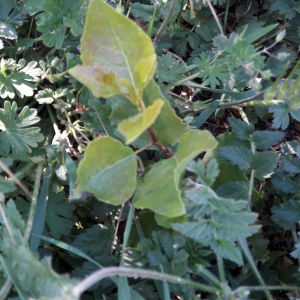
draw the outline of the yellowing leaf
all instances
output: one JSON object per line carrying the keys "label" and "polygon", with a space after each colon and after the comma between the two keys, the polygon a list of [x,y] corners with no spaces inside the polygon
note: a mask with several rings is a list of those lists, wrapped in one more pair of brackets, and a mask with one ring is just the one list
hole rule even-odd
{"label": "yellowing leaf", "polygon": [[142,113],[138,114],[123,121],[118,125],[118,128],[121,133],[126,139],[126,144],[129,144],[135,140],[149,127],[153,124],[160,112],[163,105],[164,105],[164,101],[160,99],[158,99]]}
{"label": "yellowing leaf", "polygon": [[[165,99],[165,105],[163,106],[160,114],[156,120],[153,127],[157,135],[159,140],[165,145],[175,145],[178,141],[181,136],[187,131],[188,127],[176,114],[169,104]],[[158,87],[152,79],[144,90],[143,95],[143,100],[146,106],[151,105],[157,98],[163,99],[163,98]]]}
{"label": "yellowing leaf", "polygon": [[105,73],[106,70],[98,69],[88,66],[77,65],[73,68],[69,70],[70,75],[71,75],[90,89],[93,94],[97,97],[103,97],[105,98],[115,94],[121,94],[121,86],[117,79],[116,74],[112,71]]}
{"label": "yellowing leaf", "polygon": [[178,185],[175,181],[174,175],[174,171],[177,165],[175,158],[169,158],[169,159],[161,161],[155,164],[151,170],[144,176],[144,180],[142,182],[138,187],[135,205],[136,208],[147,208],[161,215],[171,218],[179,216],[185,214],[185,208],[182,202]]}
{"label": "yellowing leaf", "polygon": [[[86,22],[84,32],[81,43],[81,57],[84,67],[89,67],[94,70],[94,74],[99,74],[100,70],[105,74],[115,74],[116,81],[112,79],[112,75],[109,76],[109,85],[106,84],[107,76],[100,76],[92,75],[93,80],[89,85],[89,87],[96,97],[105,97],[112,96],[119,93],[119,85],[123,85],[123,79],[127,79],[134,89],[138,92],[142,91],[143,89],[153,77],[156,67],[156,56],[154,48],[150,40],[140,27],[129,19],[115,11],[111,6],[100,0],[91,0],[88,8]],[[70,74],[83,83],[87,85],[89,78],[85,78],[81,73],[83,69],[78,66],[70,70]],[[92,72],[89,68],[86,72],[89,77]],[[117,85],[112,88],[112,83]],[[95,86],[100,83],[99,87]],[[116,84],[117,80],[120,84]],[[124,87],[124,91],[128,90]]]}
{"label": "yellowing leaf", "polygon": [[119,205],[126,202],[134,193],[136,186],[136,172],[137,166],[136,157],[131,148],[123,146],[121,143],[109,137],[100,137],[89,144],[87,148],[83,159],[79,164],[77,174],[77,178],[78,184],[74,194],[75,197],[81,196],[82,192],[89,192],[95,195],[98,200],[115,205]]}

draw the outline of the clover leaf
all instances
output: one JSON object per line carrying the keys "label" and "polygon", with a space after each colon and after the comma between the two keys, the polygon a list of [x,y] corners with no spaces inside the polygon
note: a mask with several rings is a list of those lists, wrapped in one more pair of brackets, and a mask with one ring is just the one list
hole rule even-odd
{"label": "clover leaf", "polygon": [[40,121],[39,117],[36,117],[37,113],[37,109],[30,109],[26,105],[17,117],[17,106],[16,102],[10,103],[9,101],[5,101],[4,106],[4,111],[0,113],[0,130],[2,130],[0,133],[0,154],[4,153],[8,153],[12,150],[12,155],[14,159],[27,160],[27,154],[32,152],[32,148],[36,148],[39,142],[43,141],[44,137],[40,132],[40,128],[36,127],[29,127],[32,125]]}

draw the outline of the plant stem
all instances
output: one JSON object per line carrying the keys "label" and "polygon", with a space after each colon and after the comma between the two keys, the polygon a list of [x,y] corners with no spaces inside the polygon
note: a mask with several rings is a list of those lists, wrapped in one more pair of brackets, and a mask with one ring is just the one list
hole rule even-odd
{"label": "plant stem", "polygon": [[136,155],[141,152],[145,150],[155,144],[152,142],[148,144],[136,151],[133,153]]}
{"label": "plant stem", "polygon": [[273,299],[269,291],[269,290],[266,289],[266,287],[265,283],[258,270],[255,264],[251,253],[248,246],[247,241],[246,239],[238,239],[238,243],[242,251],[248,262],[258,281],[261,285],[264,291],[265,295],[268,300],[273,300]]}
{"label": "plant stem", "polygon": [[152,140],[153,144],[158,147],[159,150],[164,154],[166,158],[168,158],[172,157],[174,153],[166,148],[159,140],[152,126],[148,128],[148,131]]}
{"label": "plant stem", "polygon": [[154,46],[156,47],[162,35],[162,34],[171,18],[173,11],[175,6],[176,0],[172,0],[170,7],[165,19],[164,20],[160,27],[154,40]]}
{"label": "plant stem", "polygon": [[152,32],[154,21],[156,14],[156,12],[158,4],[156,2],[153,14],[151,20],[150,20],[148,29],[147,34],[150,39],[151,39]]}
{"label": "plant stem", "polygon": [[249,210],[251,210],[252,196],[252,194],[254,183],[255,170],[252,170],[251,173],[249,185],[248,196],[248,204]]}
{"label": "plant stem", "polygon": [[176,276],[165,274],[158,272],[147,270],[133,268],[119,267],[109,267],[97,271],[93,273],[83,280],[73,289],[73,293],[76,298],[79,299],[80,295],[89,288],[99,281],[105,278],[117,275],[138,278],[136,277],[158,280],[165,280],[169,282],[178,283],[185,285],[191,286],[200,290],[203,291],[216,294],[222,290],[212,287],[208,286],[195,282]]}
{"label": "plant stem", "polygon": [[49,104],[46,104],[46,106],[48,113],[53,125],[56,124],[57,126],[53,113]]}
{"label": "plant stem", "polygon": [[24,234],[24,241],[27,242],[29,238],[32,228],[34,215],[37,202],[37,200],[39,189],[41,178],[43,167],[43,162],[39,162],[41,163],[38,163],[35,180],[34,187],[33,195],[31,199],[31,204],[30,208],[27,222]]}
{"label": "plant stem", "polygon": [[[12,243],[15,248],[16,246],[16,242],[13,235],[9,222],[5,214],[4,204],[5,203],[1,201],[1,198],[0,201],[0,215],[2,216],[3,222],[7,230],[10,237]],[[3,200],[4,202],[4,199]]]}
{"label": "plant stem", "polygon": [[201,275],[207,280],[212,283],[215,287],[221,289],[221,282],[211,273],[201,265],[198,265],[197,268],[197,273]]}
{"label": "plant stem", "polygon": [[224,35],[224,33],[218,17],[210,1],[211,0],[206,0],[207,3],[216,22],[222,35]]}
{"label": "plant stem", "polygon": [[227,0],[226,4],[225,13],[224,19],[224,23],[223,27],[225,33],[226,32],[227,18],[228,18],[229,4],[230,0]]}
{"label": "plant stem", "polygon": [[28,162],[24,168],[15,174],[15,177],[19,179],[20,180],[21,180],[26,176],[28,171],[32,169],[36,166],[36,164],[30,161],[31,162]]}
{"label": "plant stem", "polygon": [[9,278],[7,278],[5,283],[2,287],[0,291],[0,300],[5,300],[7,297],[8,293],[9,293],[12,286],[12,283]]}
{"label": "plant stem", "polygon": [[299,287],[295,286],[264,286],[249,286],[244,288],[247,290],[252,291],[258,291],[275,290],[299,290]]}
{"label": "plant stem", "polygon": [[226,281],[225,273],[224,269],[223,258],[219,255],[217,255],[218,266],[219,272],[221,283],[225,283]]}
{"label": "plant stem", "polygon": [[[245,100],[234,101],[236,102],[230,102],[222,104],[219,105],[218,108],[226,108],[233,107],[238,105],[242,107],[255,106],[269,106],[276,105],[280,103],[284,103],[286,101],[282,100],[249,100],[243,99]],[[239,103],[240,102],[242,103]]]}
{"label": "plant stem", "polygon": [[98,112],[95,107],[94,103],[92,103],[93,107],[100,122],[104,131],[105,131],[106,135],[109,136],[109,135],[103,122]]}
{"label": "plant stem", "polygon": [[10,170],[0,159],[0,168],[2,168],[10,177],[18,186],[19,184],[19,186],[29,197],[33,197],[32,196],[30,192],[22,183]]}
{"label": "plant stem", "polygon": [[200,73],[201,72],[197,72],[197,73],[185,78],[182,80],[175,83],[174,86],[178,86],[185,82],[189,81],[198,77]]}

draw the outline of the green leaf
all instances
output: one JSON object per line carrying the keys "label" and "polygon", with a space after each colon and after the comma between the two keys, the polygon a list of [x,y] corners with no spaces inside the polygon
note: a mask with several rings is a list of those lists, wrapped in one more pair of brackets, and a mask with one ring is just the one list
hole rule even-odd
{"label": "green leaf", "polygon": [[176,217],[181,215],[185,213],[185,209],[180,196],[180,192],[178,186],[178,181],[176,181],[174,176],[174,172],[177,166],[176,160],[173,158],[169,158],[169,159],[161,161],[155,164],[150,171],[146,174],[141,182],[138,186],[137,191],[137,196],[135,206],[137,208],[148,208],[157,213],[169,217]]}
{"label": "green leaf", "polygon": [[15,26],[13,26],[10,24],[2,22],[0,22],[0,37],[13,40],[13,39],[17,39],[18,35],[17,34],[17,30],[16,32]]}
{"label": "green leaf", "polygon": [[[183,123],[183,121],[179,118],[166,100],[162,108],[160,113],[153,126],[156,133],[158,137],[162,144],[167,145],[175,145],[178,141],[181,136],[187,131],[187,125]],[[153,80],[151,80],[144,90],[143,95],[143,100],[147,107],[155,102],[156,99],[164,99],[164,98],[161,94],[159,89]]]}
{"label": "green leaf", "polygon": [[[149,22],[153,15],[154,11],[154,5],[147,5],[136,2],[131,5],[131,8],[130,13],[135,17],[145,22]],[[156,13],[154,20],[157,21],[159,20],[159,17]]]}
{"label": "green leaf", "polygon": [[1,66],[0,81],[0,97],[4,99],[8,97],[12,99],[17,95],[18,97],[22,98],[25,96],[29,97],[33,96],[36,86],[33,82],[37,82],[41,72],[41,68],[36,68],[37,62],[32,61],[25,66],[19,62],[18,65],[15,61],[11,60],[6,61],[2,58],[0,66]]}
{"label": "green leaf", "polygon": [[211,62],[211,58],[206,56],[205,53],[201,53],[200,56],[201,59],[197,58],[192,62],[197,66],[200,71],[199,73],[199,77],[204,81],[203,85],[210,85],[212,89],[214,89],[224,81],[228,79],[229,79],[228,64],[219,64],[218,59],[212,66]]}
{"label": "green leaf", "polygon": [[277,166],[279,159],[279,155],[273,152],[267,151],[269,152],[258,152],[253,155],[249,158],[249,164],[251,169],[256,171],[255,172],[255,177],[259,179],[259,180],[263,180],[270,177],[274,170]]}
{"label": "green leaf", "polygon": [[285,171],[290,173],[291,175],[295,175],[299,173],[300,173],[300,159],[298,158],[291,157],[287,156],[283,156],[282,161],[282,166]]}
{"label": "green leaf", "polygon": [[288,127],[290,118],[289,117],[289,113],[290,111],[288,103],[278,103],[277,105],[273,105],[269,108],[269,112],[274,113],[273,126],[275,129],[281,128],[284,130]]}
{"label": "green leaf", "polygon": [[87,8],[86,3],[82,0],[77,0],[73,1],[67,0],[43,0],[42,7],[40,5],[36,0],[29,0],[25,6],[29,11],[30,15],[43,11],[43,12],[35,16],[38,31],[42,32],[41,38],[43,41],[44,45],[51,48],[54,47],[58,49],[61,48],[64,42],[67,30],[67,27],[70,27],[72,33],[76,35],[80,35],[83,29],[82,21],[85,17]]}
{"label": "green leaf", "polygon": [[52,90],[49,88],[44,89],[46,90],[41,90],[35,95],[35,99],[37,100],[39,104],[50,104],[54,101],[53,98],[56,98],[57,94]]}
{"label": "green leaf", "polygon": [[[76,66],[69,71],[71,75],[90,88],[96,97],[108,97],[120,93],[120,88],[124,83],[124,79],[132,86],[136,93],[140,93],[153,77],[156,67],[156,55],[150,39],[139,27],[126,17],[118,13],[109,5],[102,1],[91,1],[88,8],[86,23],[83,36],[81,43],[81,59],[84,66]],[[124,31],[131,35],[124,35]]]}
{"label": "green leaf", "polygon": [[0,193],[9,193],[14,191],[18,188],[16,188],[14,182],[10,180],[6,180],[3,176],[0,176]]}
{"label": "green leaf", "polygon": [[248,140],[253,133],[255,129],[253,124],[252,123],[248,124],[245,122],[241,120],[231,117],[229,118],[228,119],[229,123],[232,128],[232,130],[236,135],[237,138],[241,140]]}
{"label": "green leaf", "polygon": [[275,131],[255,131],[251,137],[251,139],[250,139],[254,144],[256,148],[260,150],[264,150],[269,148],[273,146],[273,145],[277,145],[284,137],[284,133],[283,132]]}
{"label": "green leaf", "polygon": [[245,200],[249,199],[248,198],[248,183],[244,181],[234,181],[236,182],[229,181],[224,185],[220,186],[217,190],[217,194],[222,197],[231,198],[238,200],[244,199]]}
{"label": "green leaf", "polygon": [[155,214],[155,220],[159,226],[161,226],[165,228],[171,228],[171,224],[174,223],[182,223],[187,221],[187,217],[185,216],[181,216],[173,218],[168,218],[164,216],[157,214]]}
{"label": "green leaf", "polygon": [[88,229],[84,232],[79,234],[71,245],[91,257],[94,258],[101,255],[109,255],[112,246],[114,234],[114,228],[110,224],[106,223],[104,225],[100,224],[94,225]]}
{"label": "green leaf", "polygon": [[249,164],[249,159],[253,156],[252,152],[243,146],[239,147],[232,146],[228,146],[220,149],[219,152],[220,156],[228,161],[235,166],[236,166],[241,170],[245,170],[245,171],[249,170],[250,165]]}
{"label": "green leaf", "polygon": [[219,101],[213,101],[205,107],[205,108],[196,119],[196,120],[192,122],[191,126],[196,126],[194,127],[198,128],[203,125],[203,124],[210,116],[216,109],[219,104],[220,104]]}
{"label": "green leaf", "polygon": [[296,223],[300,221],[300,201],[294,200],[292,200],[288,203],[280,204],[280,206],[278,207],[272,207],[272,212],[273,214],[272,219],[275,220],[281,219],[282,221],[287,222]]}
{"label": "green leaf", "polygon": [[121,133],[126,139],[126,144],[130,144],[131,143],[136,139],[148,128],[152,125],[159,115],[162,108],[165,103],[162,99],[158,99],[151,105],[147,107],[145,111],[121,122],[118,126],[118,128]]}
{"label": "green leaf", "polygon": [[[46,215],[47,206],[47,202],[50,184],[51,183],[52,175],[53,168],[49,165],[48,165],[43,182],[37,201],[36,208],[34,214],[33,222],[32,227],[30,239],[30,248],[33,253],[37,251],[40,244],[40,238],[36,235],[41,235],[44,231]],[[29,212],[29,205],[26,207],[27,202],[23,201],[23,199],[18,196],[16,202],[18,206],[19,211]],[[22,210],[20,206],[24,206]]]}
{"label": "green leaf", "polygon": [[37,148],[39,142],[44,141],[44,136],[40,132],[40,128],[36,127],[28,127],[38,122],[39,122],[40,118],[36,117],[37,113],[36,109],[30,109],[26,105],[17,117],[17,105],[14,101],[12,106],[9,101],[5,101],[4,106],[5,114],[0,112],[0,124],[3,123],[2,131],[0,134],[0,153],[8,153],[12,151],[13,158],[16,159],[27,160],[27,154],[32,152],[32,148]]}
{"label": "green leaf", "polygon": [[299,242],[296,244],[295,245],[296,251],[295,249],[292,253],[291,251],[291,256],[295,258],[295,259],[299,259],[300,257],[300,242]]}
{"label": "green leaf", "polygon": [[164,89],[171,89],[172,86],[177,82],[183,79],[184,77],[183,73],[186,73],[186,66],[184,63],[180,63],[180,60],[173,58],[171,53],[169,51],[167,54],[163,55],[160,57],[158,57],[158,64],[156,74],[157,81],[159,85],[163,86],[163,83],[169,83],[171,84]]}
{"label": "green leaf", "polygon": [[70,229],[74,223],[70,219],[72,216],[72,211],[74,210],[75,206],[67,201],[64,192],[59,192],[55,194],[51,190],[48,195],[47,210],[45,222],[50,231],[52,235],[55,239],[59,239],[63,235],[65,236],[70,234]]}
{"label": "green leaf", "polygon": [[188,171],[193,172],[197,174],[197,177],[196,181],[208,186],[212,186],[215,181],[216,178],[219,174],[218,164],[216,159],[213,159],[209,161],[206,167],[206,169],[203,163],[200,159],[196,162],[197,161],[192,161],[188,164],[187,169]]}
{"label": "green leaf", "polygon": [[194,158],[203,152],[213,149],[217,144],[215,139],[210,132],[206,131],[191,130],[186,133],[180,138],[176,156],[177,166],[175,170],[175,180],[179,186],[181,177],[185,171],[187,164]]}
{"label": "green leaf", "polygon": [[88,192],[93,193],[98,200],[114,205],[118,205],[126,202],[134,193],[136,186],[136,177],[137,163],[136,158],[131,148],[125,147],[119,142],[109,137],[100,137],[90,143],[86,149],[84,157],[79,164],[77,174],[77,178],[78,184],[74,194],[77,195],[83,192]]}

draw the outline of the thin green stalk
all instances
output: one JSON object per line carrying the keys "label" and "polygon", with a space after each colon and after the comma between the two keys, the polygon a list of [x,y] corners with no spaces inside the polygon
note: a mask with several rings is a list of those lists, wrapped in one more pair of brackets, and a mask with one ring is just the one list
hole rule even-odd
{"label": "thin green stalk", "polygon": [[[292,230],[292,234],[295,246],[298,242],[298,239],[297,234],[295,230]],[[300,257],[298,257],[298,265],[300,269]]]}
{"label": "thin green stalk", "polygon": [[223,27],[225,33],[226,32],[227,18],[228,18],[229,4],[230,0],[227,0],[226,4],[225,13],[224,19],[224,23]]}
{"label": "thin green stalk", "polygon": [[180,26],[181,17],[183,8],[185,1],[186,0],[182,0],[181,2],[181,6],[180,11],[177,17],[177,28],[181,27]]}
{"label": "thin green stalk", "polygon": [[201,72],[197,72],[197,73],[185,78],[184,79],[179,81],[174,84],[174,86],[178,86],[185,82],[189,81],[198,77],[200,73]]}
{"label": "thin green stalk", "polygon": [[198,289],[202,291],[215,294],[223,292],[221,290],[210,286],[205,285],[185,279],[180,277],[162,273],[154,271],[147,270],[134,268],[118,267],[109,267],[97,271],[93,273],[80,282],[73,290],[73,294],[78,300],[82,293],[99,281],[105,278],[117,275],[122,276],[137,278],[146,278],[156,280],[164,280],[170,282],[177,283],[190,286]]}
{"label": "thin green stalk", "polygon": [[217,277],[216,277],[201,265],[198,265],[197,268],[197,274],[199,274],[211,283],[217,288],[220,289],[222,288],[221,284],[221,280],[220,282]]}
{"label": "thin green stalk", "polygon": [[39,37],[32,40],[36,43],[37,42],[38,42],[42,40],[41,37]]}
{"label": "thin green stalk", "polygon": [[224,283],[226,282],[225,272],[224,269],[223,258],[219,255],[217,255],[218,266],[220,278],[221,282]]}
{"label": "thin green stalk", "polygon": [[250,265],[250,266],[258,281],[262,287],[263,292],[264,290],[265,295],[268,300],[273,300],[273,299],[268,289],[266,289],[266,287],[265,283],[258,270],[255,264],[252,256],[248,246],[247,241],[246,239],[238,239],[238,243],[245,257]]}
{"label": "thin green stalk", "polygon": [[255,170],[253,170],[252,169],[249,183],[248,198],[248,205],[250,211],[251,208],[252,198],[252,194],[254,183]]}
{"label": "thin green stalk", "polygon": [[34,168],[37,165],[31,161],[27,163],[20,171],[15,174],[15,177],[19,179],[20,180],[22,180],[27,174],[27,172]]}
{"label": "thin green stalk", "polygon": [[7,278],[5,283],[2,287],[0,291],[0,300],[5,300],[7,297],[12,287],[12,283],[9,278]]}
{"label": "thin green stalk", "polygon": [[21,181],[17,178],[5,164],[0,160],[0,168],[2,168],[16,184],[30,197],[32,197],[31,193],[30,192],[27,188],[27,187],[23,185]]}
{"label": "thin green stalk", "polygon": [[176,0],[172,0],[170,7],[165,19],[164,20],[160,27],[154,40],[154,46],[156,47],[162,35],[162,34],[170,20],[175,6]]}
{"label": "thin green stalk", "polygon": [[53,55],[57,49],[56,48],[52,48],[48,53],[46,56],[47,57]]}
{"label": "thin green stalk", "polygon": [[158,4],[156,2],[152,18],[148,27],[147,36],[148,34],[149,38],[151,38],[152,32],[154,21],[156,14],[156,12]]}
{"label": "thin green stalk", "polygon": [[244,288],[247,290],[252,291],[258,291],[275,290],[291,290],[289,291],[295,290],[299,290],[300,288],[296,286],[262,286],[249,286]]}
{"label": "thin green stalk", "polygon": [[49,104],[46,104],[46,107],[50,118],[53,125],[57,125],[57,124],[54,117],[53,113]]}
{"label": "thin green stalk", "polygon": [[121,259],[120,266],[124,266],[124,255],[128,241],[131,230],[133,218],[134,212],[134,205],[136,197],[133,197],[132,203],[131,205],[127,219],[126,225],[124,233],[122,250],[122,254]]}
{"label": "thin green stalk", "polygon": [[36,208],[37,200],[41,178],[43,167],[43,162],[39,162],[41,163],[38,163],[35,180],[34,187],[33,195],[31,200],[31,204],[30,208],[27,222],[24,235],[24,241],[27,242],[31,233],[33,223],[34,213]]}
{"label": "thin green stalk", "polygon": [[224,34],[221,24],[217,15],[210,1],[211,0],[206,0],[207,3],[216,22],[222,35],[224,35]]}
{"label": "thin green stalk", "polygon": [[16,246],[16,242],[14,238],[12,230],[8,220],[5,214],[5,209],[4,200],[0,199],[0,214],[2,217],[3,222],[7,230],[10,237],[12,243],[15,248]]}
{"label": "thin green stalk", "polygon": [[[223,108],[221,109],[237,106],[243,107],[256,106],[267,106],[278,105],[279,103],[283,103],[286,101],[282,100],[244,100],[240,100],[238,101],[225,103],[218,106],[218,108]],[[239,102],[244,102],[239,104],[238,104]]]}

